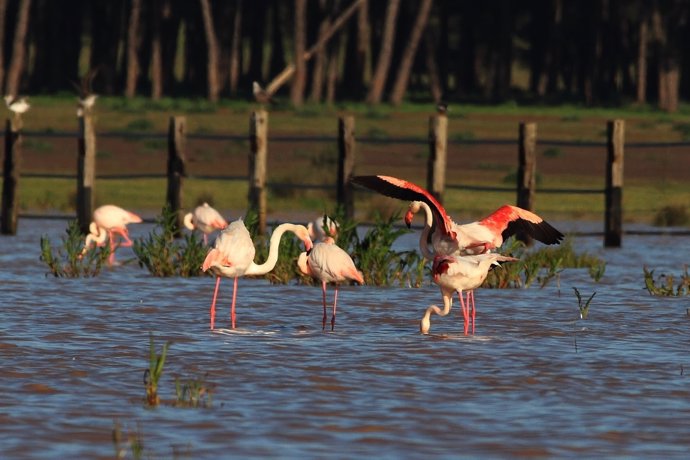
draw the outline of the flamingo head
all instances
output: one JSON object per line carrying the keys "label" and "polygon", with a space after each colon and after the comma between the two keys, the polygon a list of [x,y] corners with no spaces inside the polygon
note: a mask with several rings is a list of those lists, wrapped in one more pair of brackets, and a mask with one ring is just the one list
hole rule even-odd
{"label": "flamingo head", "polygon": [[408,210],[405,215],[404,220],[408,228],[410,228],[413,219],[415,214],[421,209],[421,202],[417,201],[412,201],[409,205]]}
{"label": "flamingo head", "polygon": [[306,251],[310,251],[313,245],[309,232],[306,227],[300,225],[296,227],[294,233],[303,243]]}

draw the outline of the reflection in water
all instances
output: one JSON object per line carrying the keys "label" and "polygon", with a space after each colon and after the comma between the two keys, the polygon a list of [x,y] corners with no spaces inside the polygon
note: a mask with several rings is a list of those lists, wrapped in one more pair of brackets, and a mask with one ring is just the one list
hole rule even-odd
{"label": "reflection in water", "polygon": [[[521,290],[477,290],[480,303],[475,337],[462,335],[462,318],[457,305],[446,318],[435,317],[431,336],[418,334],[419,320],[426,306],[441,299],[437,287],[429,285],[419,289],[359,287],[341,289],[342,307],[336,332],[321,332],[318,286],[272,286],[261,280],[241,279],[243,298],[237,330],[208,331],[211,277],[155,279],[132,263],[109,270],[97,278],[71,280],[48,278],[39,260],[39,229],[58,242],[66,223],[46,220],[42,225],[21,226],[18,236],[0,238],[1,284],[0,373],[0,448],[3,458],[112,458],[114,451],[110,434],[117,420],[126,432],[140,431],[149,455],[166,458],[180,452],[183,458],[260,457],[335,457],[418,458],[422,456],[467,457],[680,457],[686,454],[690,402],[687,299],[650,297],[643,288],[642,263],[659,260],[659,271],[679,272],[686,261],[678,248],[688,248],[688,237],[663,238],[627,237],[623,249],[603,251],[600,239],[582,238],[574,246],[599,253],[609,262],[602,282],[596,285],[582,271],[568,270],[561,275],[561,291],[555,285]],[[155,410],[144,408],[143,370],[147,367],[150,330],[158,345],[172,340],[160,388],[163,402],[175,399],[175,378],[204,378],[214,389],[211,408],[187,409],[164,404]],[[586,295],[597,292],[587,320],[581,322],[572,285]],[[231,289],[220,290],[219,313],[230,303]],[[229,315],[218,315],[217,326],[229,328]],[[149,231],[144,227],[132,231],[134,238]]]}

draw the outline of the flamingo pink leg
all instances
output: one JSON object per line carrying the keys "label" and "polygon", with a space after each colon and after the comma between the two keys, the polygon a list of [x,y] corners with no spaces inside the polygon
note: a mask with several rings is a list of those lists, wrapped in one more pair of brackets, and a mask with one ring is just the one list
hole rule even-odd
{"label": "flamingo pink leg", "polygon": [[323,307],[322,329],[325,330],[326,320],[327,322],[326,303],[326,282],[322,280],[322,286],[323,306]]}
{"label": "flamingo pink leg", "polygon": [[459,291],[458,294],[459,300],[460,298],[461,307],[464,319],[464,334],[468,336],[469,318],[469,305],[466,305],[464,301],[463,296],[461,291]]}
{"label": "flamingo pink leg", "polygon": [[232,329],[235,329],[236,325],[236,318],[235,309],[236,297],[238,282],[238,277],[234,277],[234,284],[232,301],[231,312],[231,325]]}
{"label": "flamingo pink leg", "polygon": [[212,331],[214,329],[215,313],[215,308],[220,281],[221,280],[220,276],[216,276],[216,283],[211,306],[210,313],[210,327]]}
{"label": "flamingo pink leg", "polygon": [[331,328],[332,332],[334,330],[336,313],[336,308],[338,293],[338,284],[336,284],[335,289],[334,301],[332,314],[331,323]]}
{"label": "flamingo pink leg", "polygon": [[467,299],[468,309],[470,304],[470,300],[471,300],[472,322],[472,334],[476,333],[475,332],[475,326],[476,312],[473,289],[467,292]]}
{"label": "flamingo pink leg", "polygon": [[108,231],[108,238],[110,250],[110,254],[108,259],[108,263],[109,265],[113,265],[115,260],[115,251],[114,236],[114,232],[112,231]]}

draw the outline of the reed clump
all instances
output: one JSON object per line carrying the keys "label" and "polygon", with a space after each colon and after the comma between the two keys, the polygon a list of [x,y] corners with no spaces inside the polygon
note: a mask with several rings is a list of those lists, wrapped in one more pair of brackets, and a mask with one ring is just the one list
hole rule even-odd
{"label": "reed clump", "polygon": [[212,396],[213,388],[206,380],[206,374],[202,377],[193,377],[185,379],[176,378],[175,382],[176,400],[173,404],[176,407],[182,407],[197,408],[201,407],[206,408],[211,407],[212,401]]}
{"label": "reed clump", "polygon": [[163,372],[163,371],[168,349],[171,343],[169,341],[164,344],[160,354],[156,353],[154,343],[153,334],[150,332],[149,361],[149,368],[144,371],[144,382],[146,393],[146,404],[151,407],[157,407],[160,403],[160,398],[158,392],[158,385]]}
{"label": "reed clump", "polygon": [[42,236],[40,240],[41,252],[40,258],[49,268],[48,274],[58,277],[76,278],[81,277],[93,277],[98,275],[106,264],[110,253],[110,246],[106,245],[89,249],[83,254],[84,238],[77,221],[73,220],[68,223],[65,234],[62,238],[62,246],[53,249],[50,239],[46,236]]}
{"label": "reed clump", "polygon": [[176,238],[176,213],[166,206],[156,220],[156,225],[149,235],[134,241],[133,250],[137,257],[140,267],[145,267],[154,276],[161,277],[180,276],[185,277],[200,276],[204,274],[200,269],[208,251],[201,238],[194,233],[184,235],[180,238]]}
{"label": "reed clump", "polygon": [[687,265],[685,265],[683,273],[677,278],[672,275],[661,274],[656,279],[654,276],[654,270],[649,270],[646,265],[643,268],[644,273],[645,287],[650,294],[656,296],[674,296],[678,297],[683,296],[690,295],[690,276]]}

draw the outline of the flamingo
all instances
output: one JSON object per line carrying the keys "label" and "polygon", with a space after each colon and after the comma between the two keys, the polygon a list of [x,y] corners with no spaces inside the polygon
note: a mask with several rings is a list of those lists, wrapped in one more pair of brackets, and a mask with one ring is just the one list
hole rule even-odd
{"label": "flamingo", "polygon": [[[481,285],[486,278],[490,269],[495,265],[500,265],[499,262],[515,261],[519,259],[494,253],[486,253],[477,255],[459,256],[436,256],[432,267],[433,281],[440,286],[444,304],[443,311],[435,305],[428,307],[420,323],[420,330],[421,334],[427,334],[430,328],[430,317],[432,313],[445,317],[450,311],[453,293],[457,291],[460,300],[464,321],[464,332],[467,336],[470,322],[472,326],[472,331],[474,335],[476,313],[473,290]],[[466,291],[466,301],[463,301],[462,291]]]}
{"label": "flamingo", "polygon": [[136,214],[114,205],[103,205],[94,210],[93,215],[93,220],[89,227],[90,233],[86,236],[84,247],[81,254],[82,257],[90,248],[94,243],[98,246],[103,246],[107,238],[110,246],[110,255],[108,261],[109,265],[113,265],[115,261],[115,234],[119,234],[124,241],[118,245],[124,247],[129,247],[133,244],[128,234],[127,225],[133,223],[142,223],[141,217]]}
{"label": "flamingo", "polygon": [[326,305],[326,297],[327,283],[331,282],[335,282],[335,290],[331,321],[331,330],[334,330],[339,283],[349,279],[364,285],[364,280],[362,275],[357,269],[352,259],[344,250],[337,246],[332,237],[326,237],[323,241],[318,243],[309,251],[301,253],[298,259],[298,268],[304,274],[320,280],[322,284],[323,311],[322,328],[325,329],[327,320]]}
{"label": "flamingo", "polygon": [[324,214],[324,215],[307,224],[307,228],[312,241],[316,242],[319,241],[323,241],[327,237],[331,237],[335,239],[337,235],[339,224],[333,220]]}
{"label": "flamingo", "polygon": [[203,234],[204,244],[208,244],[208,235],[217,230],[221,230],[228,226],[227,222],[218,211],[205,202],[201,205],[196,207],[193,212],[185,214],[183,221],[185,226],[192,231],[196,229],[200,230]]}
{"label": "flamingo", "polygon": [[226,227],[216,240],[215,245],[208,253],[202,266],[203,272],[210,270],[217,277],[210,312],[210,328],[214,330],[215,314],[215,308],[221,277],[234,278],[234,282],[231,312],[231,325],[234,330],[236,326],[235,306],[238,282],[239,277],[249,275],[262,275],[268,273],[274,268],[278,258],[278,250],[281,237],[287,230],[293,233],[304,242],[305,250],[310,250],[313,246],[306,227],[289,223],[280,224],[273,232],[270,239],[269,254],[266,261],[259,265],[253,262],[255,254],[255,248],[250,235],[242,220],[238,219]]}
{"label": "flamingo", "polygon": [[426,232],[430,231],[432,224],[436,223],[437,229],[432,234],[432,243],[433,253],[423,247],[426,243],[426,237],[420,239],[420,247],[425,257],[432,259],[435,255],[463,255],[484,253],[501,246],[504,239],[521,231],[544,244],[558,244],[563,238],[563,234],[534,213],[515,206],[504,205],[482,220],[460,225],[454,222],[448,215],[443,207],[429,192],[413,183],[390,176],[355,176],[352,182],[391,197],[412,202],[405,218],[406,224],[410,225],[413,216],[421,207],[426,213]]}

